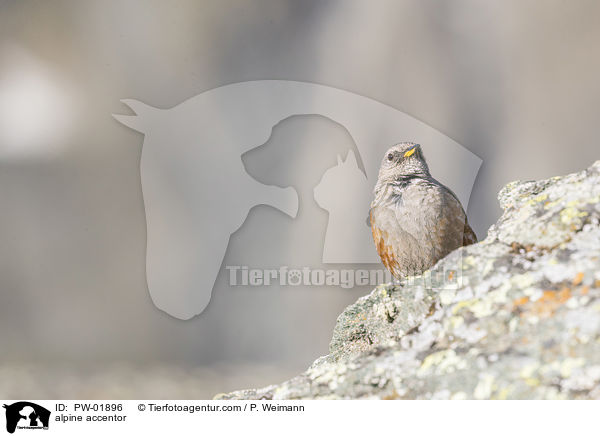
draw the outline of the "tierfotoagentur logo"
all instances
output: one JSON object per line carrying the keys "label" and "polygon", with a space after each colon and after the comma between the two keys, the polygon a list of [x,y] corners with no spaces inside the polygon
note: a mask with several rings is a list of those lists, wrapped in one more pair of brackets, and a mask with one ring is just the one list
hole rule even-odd
{"label": "tierfotoagentur logo", "polygon": [[442,271],[434,270],[419,276],[410,276],[402,280],[395,279],[388,270],[376,269],[325,269],[305,267],[299,268],[291,268],[287,266],[282,266],[277,269],[272,268],[266,269],[254,268],[246,266],[225,266],[229,273],[229,286],[268,286],[272,285],[287,286],[333,286],[348,289],[358,286],[376,286],[382,283],[395,283],[407,286],[418,285],[430,288],[455,287],[458,281],[459,275],[455,270]]}
{"label": "tierfotoagentur logo", "polygon": [[306,267],[294,268],[283,266],[277,269],[262,269],[245,266],[225,266],[229,273],[229,286],[268,286],[272,285],[287,286],[337,286],[347,289],[357,286],[374,286],[378,284],[392,282],[393,278],[388,270],[376,269],[369,270],[359,269],[323,269]]}
{"label": "tierfotoagentur logo", "polygon": [[[432,173],[453,191],[466,208],[481,160],[461,145],[411,116],[369,98],[335,88],[311,83],[279,80],[259,80],[228,85],[204,92],[170,109],[160,109],[133,99],[122,100],[136,115],[113,115],[122,124],[144,134],[140,169],[147,228],[146,274],[149,291],[155,305],[174,317],[188,319],[202,312],[208,304],[219,274],[224,274],[226,286],[237,286],[246,280],[262,287],[274,283],[283,286],[331,286],[352,287],[364,283],[371,286],[387,281],[372,239],[367,217],[381,159],[389,145],[412,139],[424,145]],[[320,264],[323,268],[290,268],[285,272],[255,263],[266,253],[277,257],[279,265],[292,265],[291,257],[304,255],[310,265]],[[269,236],[258,242],[232,247],[231,236],[247,224]],[[253,209],[260,205],[270,206],[271,211],[254,220]],[[288,230],[274,237],[273,232],[285,221]],[[230,253],[237,259],[236,263],[222,262]],[[310,216],[307,206],[313,204],[319,210]],[[314,129],[304,119],[322,126]],[[275,143],[286,144],[278,149],[272,148]],[[371,270],[382,269],[379,276]],[[342,144],[335,150],[332,144]],[[257,265],[251,268],[240,265]]]}
{"label": "tierfotoagentur logo", "polygon": [[21,401],[8,405],[4,404],[6,419],[6,430],[10,433],[14,433],[16,429],[48,429],[51,411],[35,403],[25,401]]}

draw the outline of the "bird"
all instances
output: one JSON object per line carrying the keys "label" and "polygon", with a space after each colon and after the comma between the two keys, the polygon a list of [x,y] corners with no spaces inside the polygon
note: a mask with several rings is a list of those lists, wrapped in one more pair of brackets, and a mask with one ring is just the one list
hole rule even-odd
{"label": "bird", "polygon": [[476,235],[469,225],[466,214],[457,196],[447,187],[431,176],[421,145],[413,142],[403,142],[390,147],[383,157],[374,191],[374,198],[370,206],[369,217],[374,243],[382,262],[394,277],[399,280],[408,276],[420,274],[435,265],[438,261],[457,248],[478,242]]}

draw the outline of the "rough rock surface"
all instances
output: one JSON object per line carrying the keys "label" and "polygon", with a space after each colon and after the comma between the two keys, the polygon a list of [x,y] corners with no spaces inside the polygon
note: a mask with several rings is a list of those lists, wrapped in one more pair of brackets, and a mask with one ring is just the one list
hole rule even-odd
{"label": "rough rock surface", "polygon": [[483,242],[454,251],[431,270],[400,285],[382,285],[346,309],[339,317],[330,346],[330,354],[316,360],[306,372],[282,384],[218,395],[222,399],[380,398],[391,399],[501,399],[600,398],[600,160],[583,172],[541,181],[512,182],[500,191],[499,200],[504,212]]}

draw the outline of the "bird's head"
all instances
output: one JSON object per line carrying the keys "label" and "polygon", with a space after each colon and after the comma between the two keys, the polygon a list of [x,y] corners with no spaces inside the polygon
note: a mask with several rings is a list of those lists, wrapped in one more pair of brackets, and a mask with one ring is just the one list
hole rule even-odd
{"label": "bird's head", "polygon": [[415,143],[407,142],[394,145],[387,150],[382,161],[379,173],[379,183],[389,183],[402,178],[411,177],[426,177],[430,176],[429,169],[424,156],[420,145]]}

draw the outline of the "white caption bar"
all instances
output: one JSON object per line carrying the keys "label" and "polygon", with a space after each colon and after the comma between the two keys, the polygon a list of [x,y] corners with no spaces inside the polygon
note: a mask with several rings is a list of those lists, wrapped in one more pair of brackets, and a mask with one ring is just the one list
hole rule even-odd
{"label": "white caption bar", "polygon": [[1,425],[9,432],[22,436],[33,434],[31,430],[43,430],[42,435],[56,435],[185,434],[256,434],[267,435],[312,434],[318,429],[318,434],[391,434],[420,435],[424,434],[459,435],[555,434],[586,434],[596,426],[597,402],[567,401],[293,401],[191,401],[187,400],[91,401],[2,400],[5,406]]}

